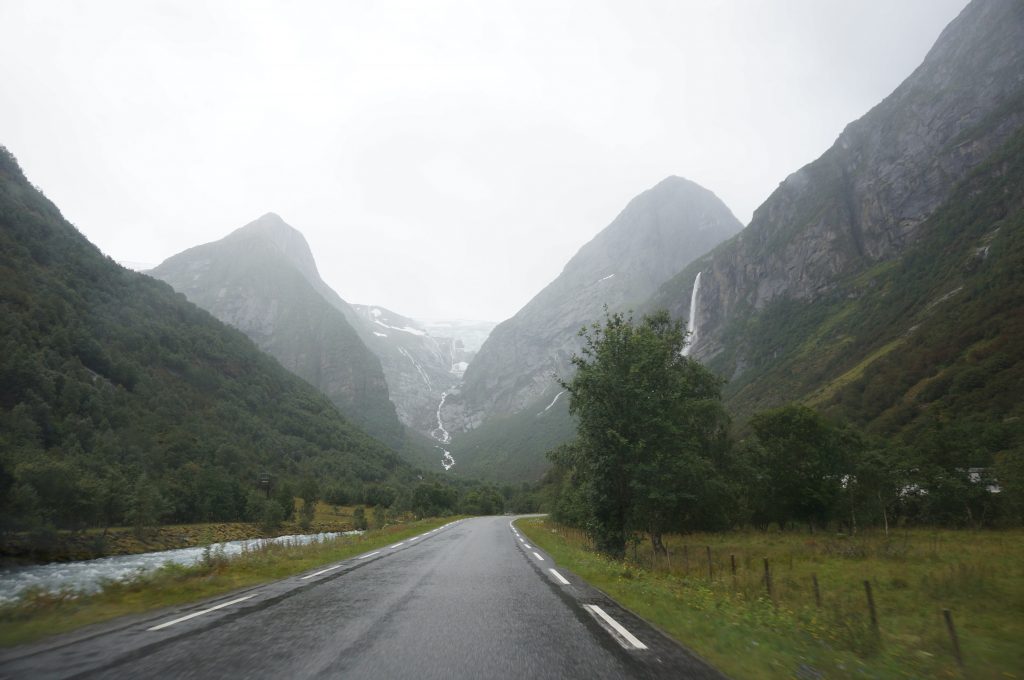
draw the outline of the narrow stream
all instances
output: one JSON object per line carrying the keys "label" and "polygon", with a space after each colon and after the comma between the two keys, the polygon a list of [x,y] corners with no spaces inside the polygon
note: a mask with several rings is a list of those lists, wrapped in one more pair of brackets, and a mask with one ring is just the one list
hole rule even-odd
{"label": "narrow stream", "polygon": [[[72,591],[87,593],[97,593],[107,581],[124,581],[155,570],[167,563],[193,565],[201,559],[206,548],[202,546],[128,555],[111,556],[90,560],[32,565],[0,569],[0,604],[10,603],[32,587],[49,592]],[[266,543],[302,545],[343,535],[360,534],[358,531],[297,535],[290,535],[267,539],[246,539],[213,544],[210,549],[230,556],[240,554],[243,550],[256,548]]]}
{"label": "narrow stream", "polygon": [[451,469],[455,464],[455,460],[451,454],[443,445],[450,443],[451,440],[450,433],[444,428],[442,420],[442,410],[446,399],[448,395],[448,391],[443,391],[436,412],[438,427],[431,431],[431,436],[442,444],[442,445],[435,447],[443,451],[443,454],[441,463],[446,471]]}

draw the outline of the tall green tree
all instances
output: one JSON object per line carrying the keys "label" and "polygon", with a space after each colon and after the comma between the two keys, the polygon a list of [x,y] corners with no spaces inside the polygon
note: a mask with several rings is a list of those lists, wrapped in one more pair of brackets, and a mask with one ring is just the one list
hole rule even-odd
{"label": "tall green tree", "polygon": [[628,538],[635,531],[648,532],[656,550],[662,550],[661,534],[694,521],[703,514],[715,472],[714,459],[725,450],[727,418],[720,399],[722,381],[693,360],[681,355],[686,338],[682,326],[662,310],[635,322],[631,316],[607,313],[604,322],[582,330],[583,348],[572,360],[577,374],[561,384],[570,393],[570,410],[579,420],[576,445],[560,452],[574,468],[584,490],[590,530],[599,551],[621,557]]}
{"label": "tall green tree", "polygon": [[837,511],[843,490],[844,479],[849,473],[847,449],[839,429],[815,411],[803,405],[791,404],[786,406],[757,414],[750,420],[757,444],[754,448],[754,461],[760,476],[755,486],[760,501],[759,516],[784,528],[789,521],[805,522],[812,528],[826,525]]}

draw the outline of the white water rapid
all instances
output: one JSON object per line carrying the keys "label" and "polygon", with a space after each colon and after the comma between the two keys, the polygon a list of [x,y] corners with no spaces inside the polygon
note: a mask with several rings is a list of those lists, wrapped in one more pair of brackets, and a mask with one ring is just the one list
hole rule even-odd
{"label": "white water rapid", "polygon": [[696,317],[701,275],[698,271],[694,281],[691,299],[687,329],[689,332],[687,339],[681,353],[684,356],[688,356],[692,346],[697,338]]}
{"label": "white water rapid", "polygon": [[448,391],[442,393],[436,414],[438,427],[431,431],[431,436],[442,444],[442,446],[436,446],[443,451],[441,464],[446,471],[455,465],[455,460],[451,454],[443,445],[448,444],[451,440],[450,433],[444,428],[442,420],[442,412],[443,406],[448,395]]}
{"label": "white water rapid", "polygon": [[30,588],[50,593],[67,592],[96,593],[109,581],[127,581],[153,571],[168,563],[191,565],[203,559],[207,550],[214,554],[237,555],[247,551],[259,550],[263,545],[273,543],[280,544],[303,545],[316,541],[326,541],[342,535],[362,534],[360,531],[281,536],[276,538],[238,540],[214,544],[208,547],[193,547],[138,554],[110,556],[91,560],[20,566],[0,569],[0,605],[13,602]]}

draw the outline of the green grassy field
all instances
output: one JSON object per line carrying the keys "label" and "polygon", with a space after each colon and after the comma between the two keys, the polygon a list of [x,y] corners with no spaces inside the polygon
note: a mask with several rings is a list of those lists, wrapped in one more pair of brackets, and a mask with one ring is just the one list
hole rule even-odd
{"label": "green grassy field", "polygon": [[0,607],[0,647],[21,644],[128,614],[133,614],[193,601],[290,576],[326,564],[338,561],[440,526],[457,518],[447,517],[397,524],[356,536],[347,536],[303,546],[269,544],[230,558],[211,552],[201,563],[188,567],[171,565],[128,583],[110,583],[101,593],[85,596],[69,593],[57,594],[33,593],[16,603]]}
{"label": "green grassy field", "polygon": [[[922,529],[862,533],[852,537],[829,534],[739,532],[668,537],[669,555],[655,558],[648,542],[628,549],[626,561],[610,560],[594,552],[584,533],[562,527],[546,519],[520,520],[517,525],[555,560],[688,646],[727,674],[739,678],[877,677],[882,678],[1024,678],[1024,530],[978,532]],[[942,611],[949,608],[957,632],[964,666],[958,666]],[[871,625],[864,580],[870,583],[876,609],[877,629]],[[769,596],[764,577],[764,558],[768,559],[772,588]],[[814,577],[819,582],[820,607],[815,598]]]}

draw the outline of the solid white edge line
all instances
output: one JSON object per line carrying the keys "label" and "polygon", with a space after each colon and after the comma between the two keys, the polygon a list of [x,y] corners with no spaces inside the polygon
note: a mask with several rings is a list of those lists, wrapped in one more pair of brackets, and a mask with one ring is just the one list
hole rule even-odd
{"label": "solid white edge line", "polygon": [[549,568],[549,572],[563,585],[570,585],[570,582],[563,577],[557,570],[553,568]]}
{"label": "solid white edge line", "polygon": [[634,649],[647,649],[647,646],[637,638],[629,631],[604,611],[601,607],[591,604],[585,604],[584,607],[607,623],[613,630],[621,636],[620,642],[623,646],[628,648],[626,643]]}
{"label": "solid white edge line", "polygon": [[308,575],[301,577],[300,581],[301,580],[306,580],[333,570],[339,568],[342,564],[338,564],[332,566]]}
{"label": "solid white edge line", "polygon": [[196,617],[208,613],[252,598],[255,595],[250,595],[216,605],[164,623],[148,628],[147,631],[156,631]]}
{"label": "solid white edge line", "polygon": [[544,559],[540,554],[535,551],[533,553],[536,558],[540,561],[544,561]]}
{"label": "solid white edge line", "polygon": [[359,557],[358,559],[364,559],[380,554],[380,551],[376,551]]}

